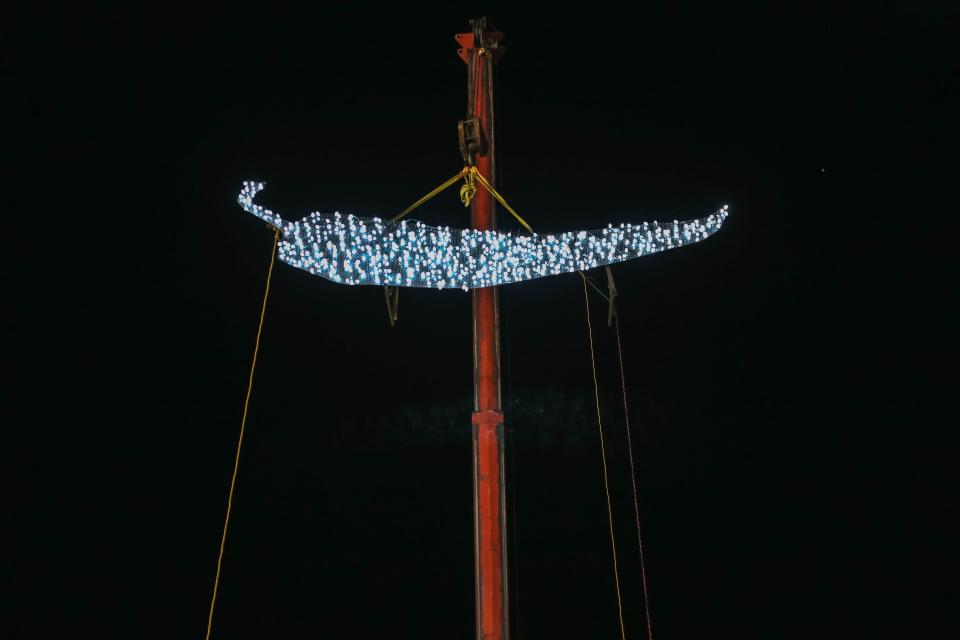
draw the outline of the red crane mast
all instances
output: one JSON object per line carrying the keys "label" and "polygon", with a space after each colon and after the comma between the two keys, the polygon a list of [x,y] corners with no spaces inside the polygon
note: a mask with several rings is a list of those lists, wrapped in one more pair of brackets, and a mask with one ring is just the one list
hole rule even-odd
{"label": "red crane mast", "polygon": [[[504,418],[501,404],[500,381],[499,322],[496,286],[472,290],[472,301],[475,393],[472,426],[474,482],[474,524],[477,640],[506,640],[509,636],[506,549],[504,463]],[[503,50],[498,46],[503,34],[489,28],[485,18],[471,21],[472,32],[457,34],[456,39],[461,47],[458,53],[468,66],[468,119],[459,124],[460,144],[464,160],[495,186],[495,149],[493,99],[493,64]],[[496,229],[495,201],[486,189],[478,189],[471,203],[471,227],[480,230]]]}

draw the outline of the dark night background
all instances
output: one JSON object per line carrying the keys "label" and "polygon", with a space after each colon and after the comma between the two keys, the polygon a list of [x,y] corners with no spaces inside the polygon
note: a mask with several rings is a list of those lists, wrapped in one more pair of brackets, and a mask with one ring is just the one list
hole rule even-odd
{"label": "dark night background", "polygon": [[[956,421],[956,100],[958,12],[952,4],[744,10],[728,7],[519,9],[511,5],[371,8],[355,7],[217,9],[128,2],[121,8],[33,8],[7,17],[2,51],[9,130],[5,137],[7,292],[5,496],[2,637],[31,639],[67,629],[74,638],[198,638],[203,630],[272,234],[234,203],[244,178],[270,182],[260,201],[292,219],[313,210],[391,215],[461,167],[454,125],[464,116],[466,71],[452,36],[483,12],[507,35],[496,77],[500,187],[538,231],[595,228],[613,222],[697,217],[727,202],[733,212],[721,233],[702,244],[616,267],[655,638],[947,638],[957,631]],[[474,633],[469,409],[472,403],[469,296],[461,292],[401,291],[399,326],[389,329],[380,288],[339,286],[278,263],[269,305],[214,629],[214,638],[315,637],[469,638]],[[570,274],[502,288],[504,392],[507,426],[513,638],[614,638],[618,632],[581,284]],[[643,609],[614,337],[603,321],[605,303],[594,295],[594,322],[628,637],[645,637]],[[417,214],[432,223],[467,224],[453,191]]]}

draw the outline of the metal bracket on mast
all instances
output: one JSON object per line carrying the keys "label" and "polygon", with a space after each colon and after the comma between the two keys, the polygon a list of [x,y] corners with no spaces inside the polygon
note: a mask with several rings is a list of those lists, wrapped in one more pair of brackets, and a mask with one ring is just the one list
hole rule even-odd
{"label": "metal bracket on mast", "polygon": [[504,54],[505,48],[499,44],[503,37],[503,33],[495,30],[487,31],[481,22],[483,19],[470,21],[474,32],[456,34],[455,39],[461,48],[457,50],[458,55],[465,63],[469,64],[470,50],[478,48],[492,52],[495,63]]}
{"label": "metal bracket on mast", "polygon": [[612,273],[612,269],[608,266],[605,267],[607,277],[609,294],[608,299],[608,327],[612,326],[613,319],[616,315],[616,311],[615,300],[617,296],[617,291]]}
{"label": "metal bracket on mast", "polygon": [[390,285],[384,287],[385,297],[388,315],[388,319],[391,327],[395,326],[398,316],[398,312],[399,286],[388,286]]}

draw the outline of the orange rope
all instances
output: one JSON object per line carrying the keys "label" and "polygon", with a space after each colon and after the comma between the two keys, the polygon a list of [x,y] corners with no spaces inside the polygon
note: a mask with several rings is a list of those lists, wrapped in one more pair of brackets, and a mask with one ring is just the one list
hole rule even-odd
{"label": "orange rope", "polygon": [[611,543],[619,620],[622,640],[625,640],[625,631],[618,568],[609,484],[600,406],[595,357],[592,335],[592,326],[590,317],[589,300],[587,285],[587,280],[584,274],[580,272],[583,282],[591,359],[596,405],[598,427],[600,438],[602,461],[608,516],[608,520]]}
{"label": "orange rope", "polygon": [[636,530],[638,538],[640,565],[648,640],[652,640],[652,625],[649,604],[649,598],[645,565],[644,551],[641,532],[639,513],[639,503],[630,426],[625,377],[618,313],[614,313],[614,320],[615,324],[622,390],[627,441],[631,474],[631,480],[635,511]]}
{"label": "orange rope", "polygon": [[209,640],[211,636],[213,618],[221,573],[222,562],[229,523],[232,510],[233,499],[248,412],[249,404],[252,392],[254,375],[263,327],[267,303],[280,233],[279,229],[275,229],[273,246],[256,338],[241,422],[241,427],[237,445],[232,475],[228,495],[227,507],[220,544],[213,590],[210,605],[205,640]]}

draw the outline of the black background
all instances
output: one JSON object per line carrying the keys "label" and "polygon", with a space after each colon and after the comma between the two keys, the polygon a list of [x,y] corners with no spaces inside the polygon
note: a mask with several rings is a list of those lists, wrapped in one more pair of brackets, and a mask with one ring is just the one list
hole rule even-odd
{"label": "black background", "polygon": [[[9,131],[6,158],[8,335],[5,469],[5,638],[42,637],[55,627],[79,637],[198,638],[204,631],[226,494],[271,243],[270,231],[234,204],[244,178],[270,182],[259,201],[291,219],[315,210],[390,216],[460,168],[455,125],[464,114],[466,73],[452,36],[484,11],[507,36],[496,80],[499,185],[510,201],[539,231],[597,228],[611,222],[698,217],[728,202],[732,216],[709,242],[616,267],[654,633],[657,638],[943,637],[957,629],[954,447],[956,380],[956,139],[957,11],[947,3],[906,8],[807,5],[803,10],[687,6],[670,9],[419,7],[205,8],[129,2],[121,8],[37,8],[12,16],[3,47]],[[214,637],[472,637],[474,616],[469,412],[472,404],[469,296],[459,291],[401,291],[399,326],[388,328],[381,289],[339,286],[279,264],[274,277],[214,626]],[[504,399],[507,413],[512,637],[617,637],[618,625],[580,279],[572,274],[502,288]],[[614,337],[604,324],[605,302],[592,298],[627,636],[644,637],[643,605]],[[451,191],[417,213],[429,222],[464,226],[467,217]]]}

